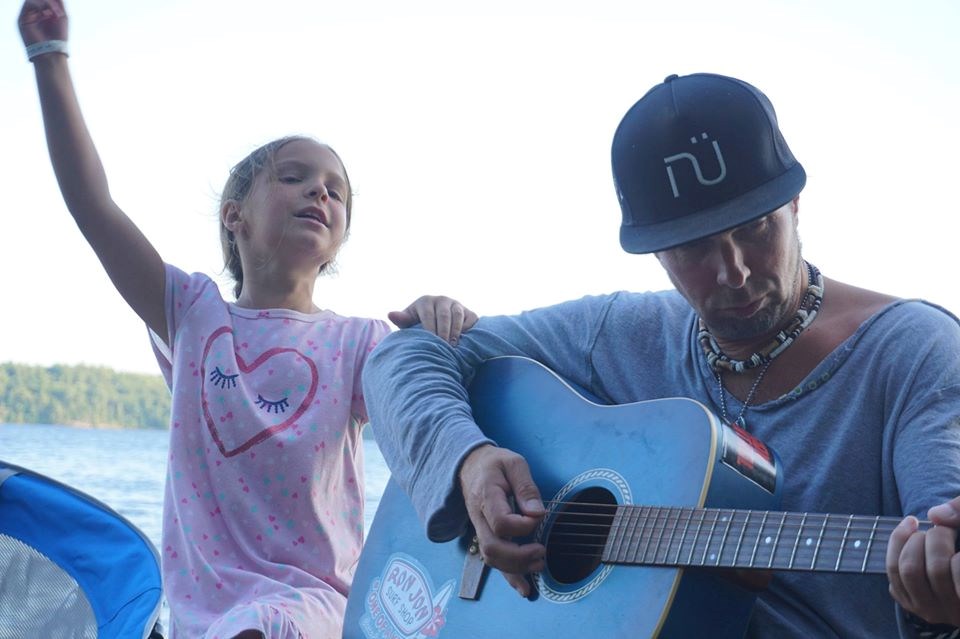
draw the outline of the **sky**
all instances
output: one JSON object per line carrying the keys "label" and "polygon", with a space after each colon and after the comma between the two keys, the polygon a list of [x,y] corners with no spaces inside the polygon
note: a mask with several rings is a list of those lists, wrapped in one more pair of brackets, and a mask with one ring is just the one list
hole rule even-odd
{"label": "sky", "polygon": [[[620,290],[660,290],[670,285],[654,257],[623,254],[618,242],[620,215],[610,173],[610,142],[620,118],[648,89],[668,75],[706,71],[739,77],[761,88],[774,103],[785,138],[809,176],[800,200],[800,229],[805,256],[830,278],[900,296],[922,297],[960,313],[957,174],[960,155],[960,2],[948,1],[739,0],[696,2],[491,0],[483,3],[357,0],[335,3],[293,0],[76,0],[69,2],[71,67],[85,115],[107,171],[113,197],[144,231],[165,260],[187,271],[205,271],[231,291],[222,269],[216,213],[219,194],[231,165],[265,141],[296,132],[331,143],[345,161],[355,193],[351,236],[339,255],[337,275],[320,278],[315,303],[344,315],[382,317],[425,293],[451,295],[482,314],[509,313],[582,296]],[[34,365],[87,364],[149,374],[157,371],[144,327],[115,291],[65,209],[47,158],[32,68],[25,58],[15,23],[20,3],[0,0],[8,25],[0,31],[0,172],[5,205],[0,216],[0,360]]]}

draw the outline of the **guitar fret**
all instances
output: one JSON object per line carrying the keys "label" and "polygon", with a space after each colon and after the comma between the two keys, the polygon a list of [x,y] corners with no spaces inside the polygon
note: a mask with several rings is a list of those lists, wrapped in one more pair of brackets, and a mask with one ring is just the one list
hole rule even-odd
{"label": "guitar fret", "polygon": [[611,525],[612,534],[608,534],[601,560],[603,562],[616,562],[619,558],[619,553],[622,543],[622,535],[625,529],[625,524],[623,521],[625,514],[629,509],[625,506],[618,506],[615,511],[613,521]]}
{"label": "guitar fret", "polygon": [[781,535],[787,515],[787,513],[782,513],[780,521],[771,549],[771,553],[769,559],[768,568],[772,567],[774,562],[774,558],[779,545]]}
{"label": "guitar fret", "polygon": [[637,538],[634,547],[634,553],[633,562],[642,564],[645,563],[645,554],[650,542],[650,536],[652,533],[655,521],[653,519],[655,507],[645,507],[641,515],[642,523],[639,528],[637,534]]}
{"label": "guitar fret", "polygon": [[617,534],[615,553],[612,560],[621,564],[624,560],[626,537],[629,533],[630,529],[630,520],[636,507],[631,505],[627,505],[622,508],[622,513],[620,525],[618,529]]}
{"label": "guitar fret", "polygon": [[861,569],[861,572],[865,572],[871,548],[880,519],[878,515],[874,520],[873,526],[868,540],[867,541],[867,545]]}
{"label": "guitar fret", "polygon": [[[649,558],[650,552],[650,547],[653,541],[653,535],[660,529],[659,525],[660,519],[660,507],[658,506],[652,510],[654,511],[653,518],[653,523],[647,536],[647,542],[643,549],[643,563],[648,565],[655,562]],[[657,547],[653,546],[653,560],[656,560],[657,556]],[[661,529],[660,533],[662,536],[663,532]]]}
{"label": "guitar fret", "polygon": [[815,569],[817,557],[820,551],[823,540],[825,531],[828,526],[829,518],[829,514],[823,517],[823,522],[821,526],[817,541],[816,542],[812,558],[810,565],[810,569]]}
{"label": "guitar fret", "polygon": [[638,563],[637,558],[639,553],[641,561],[644,557],[640,552],[640,542],[642,542],[645,536],[644,531],[650,518],[650,514],[651,508],[647,506],[641,506],[638,518],[641,521],[639,530],[634,526],[634,534],[630,539],[630,547],[633,553],[630,559],[630,563]]}
{"label": "guitar fret", "polygon": [[638,506],[632,506],[629,510],[627,515],[619,558],[623,562],[628,562],[629,555],[632,549],[633,539],[636,533],[636,522],[643,507]]}
{"label": "guitar fret", "polygon": [[838,572],[840,569],[842,559],[848,537],[849,536],[850,526],[855,516],[851,514],[848,518],[840,545],[836,563],[834,570]]}
{"label": "guitar fret", "polygon": [[665,513],[663,509],[658,509],[658,521],[661,514],[663,515],[663,521],[661,526],[658,526],[658,532],[656,544],[654,548],[653,555],[651,563],[659,565],[661,562],[658,558],[659,551],[661,546],[666,528],[670,519],[669,515],[670,513],[670,508],[667,508]]}
{"label": "guitar fret", "polygon": [[719,512],[713,509],[714,517],[711,524],[710,530],[707,537],[700,563],[701,566],[706,565],[706,561],[710,546],[716,527],[717,522],[719,518]]}
{"label": "guitar fret", "polygon": [[769,515],[768,511],[763,514],[758,530],[757,538],[754,544],[754,548],[751,554],[749,565],[752,568],[755,564],[755,560],[759,547],[760,541],[763,535],[763,530]]}
{"label": "guitar fret", "polygon": [[636,554],[638,543],[638,538],[642,536],[642,524],[639,533],[637,527],[637,523],[642,520],[644,525],[646,523],[644,513],[648,508],[641,506],[634,510],[634,516],[631,522],[624,559],[629,563],[636,563]]}
{"label": "guitar fret", "polygon": [[600,561],[609,562],[615,560],[614,552],[614,548],[616,544],[616,539],[619,534],[621,525],[620,521],[622,518],[622,507],[617,507],[614,512],[614,516],[612,521],[610,530],[605,541],[603,552]]}
{"label": "guitar fret", "polygon": [[[664,564],[668,564],[668,559],[673,543],[674,538],[676,534],[680,510],[671,507],[668,511],[669,519],[672,524],[672,530],[665,549],[663,559],[657,563]],[[678,512],[674,515],[675,510]]]}
{"label": "guitar fret", "polygon": [[791,570],[794,566],[794,562],[802,535],[804,525],[807,517],[807,513],[804,513],[801,518],[798,528],[797,534],[790,557],[787,568]]}
{"label": "guitar fret", "polygon": [[692,560],[697,544],[705,517],[705,510],[698,510],[700,516],[694,538],[691,544],[690,552],[685,565],[692,565]]}
{"label": "guitar fret", "polygon": [[731,526],[735,518],[735,511],[731,510],[724,532],[720,542],[720,547],[717,553],[716,565],[720,565],[724,550]]}
{"label": "guitar fret", "polygon": [[[644,538],[644,545],[643,549],[640,553],[641,563],[645,564],[649,564],[648,556],[653,534],[656,530],[660,511],[660,507],[656,507],[648,509],[648,519],[645,521],[643,530],[641,528],[641,534]],[[645,534],[643,532],[648,522],[652,522],[650,527],[650,531]]]}
{"label": "guitar fret", "polygon": [[750,522],[751,511],[746,511],[744,523],[740,530],[740,532],[734,554],[732,564],[734,566],[738,566],[738,559],[746,532]]}
{"label": "guitar fret", "polygon": [[688,509],[680,509],[679,514],[688,513],[689,515],[686,520],[677,549],[675,559],[673,563],[680,566],[680,556],[686,535],[693,518],[693,512]]}
{"label": "guitar fret", "polygon": [[623,562],[623,543],[627,533],[630,528],[630,516],[634,510],[634,506],[626,505],[618,508],[614,520],[619,519],[616,531],[613,536],[612,542],[607,542],[610,549],[608,557],[608,561]]}

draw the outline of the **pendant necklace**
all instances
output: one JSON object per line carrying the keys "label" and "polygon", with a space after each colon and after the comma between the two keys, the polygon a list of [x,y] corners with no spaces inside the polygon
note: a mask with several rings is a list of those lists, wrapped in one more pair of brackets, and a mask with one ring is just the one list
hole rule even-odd
{"label": "pendant necklace", "polygon": [[720,398],[721,418],[726,423],[746,429],[746,425],[744,416],[767,370],[772,362],[772,360],[768,360],[762,367],[757,377],[750,388],[744,400],[744,402],[735,420],[728,420],[726,401],[725,397],[726,393],[722,380],[722,373],[718,371],[715,373],[718,385],[718,389]]}

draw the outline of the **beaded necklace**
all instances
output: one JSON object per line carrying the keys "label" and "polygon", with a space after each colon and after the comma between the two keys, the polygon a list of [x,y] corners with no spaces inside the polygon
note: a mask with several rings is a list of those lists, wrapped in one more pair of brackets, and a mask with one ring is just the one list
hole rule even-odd
{"label": "beaded necklace", "polygon": [[[737,425],[742,428],[746,428],[744,416],[753,399],[764,376],[773,360],[795,341],[798,336],[815,318],[822,304],[824,288],[822,276],[817,268],[805,262],[808,272],[808,287],[795,316],[784,330],[780,331],[769,344],[746,360],[734,360],[721,351],[715,339],[701,319],[698,337],[707,360],[716,377],[720,399],[721,419],[725,422]],[[737,417],[731,421],[727,418],[726,394],[721,375],[725,371],[740,373],[761,365],[760,370],[745,398]]]}
{"label": "beaded necklace", "polygon": [[795,315],[784,329],[777,333],[769,343],[745,360],[735,360],[723,353],[714,337],[700,318],[698,338],[702,347],[708,364],[714,372],[730,371],[740,373],[768,363],[781,354],[816,317],[822,304],[824,291],[823,277],[817,268],[805,261],[809,277],[808,288]]}

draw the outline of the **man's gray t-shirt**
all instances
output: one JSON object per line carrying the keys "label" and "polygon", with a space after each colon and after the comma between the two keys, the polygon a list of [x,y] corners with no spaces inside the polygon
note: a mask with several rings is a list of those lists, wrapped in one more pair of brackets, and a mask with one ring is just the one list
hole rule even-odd
{"label": "man's gray t-shirt", "polygon": [[[409,493],[431,539],[445,541],[465,531],[467,519],[455,474],[467,452],[486,440],[473,423],[464,387],[479,364],[493,356],[520,355],[539,361],[575,385],[614,405],[667,397],[691,397],[720,413],[720,389],[697,340],[698,321],[690,306],[674,290],[658,293],[621,293],[586,298],[512,316],[483,318],[453,349],[426,331],[408,330],[392,334],[374,351],[364,371],[365,395],[376,437],[395,479]],[[922,517],[930,507],[960,494],[960,326],[954,316],[926,302],[899,300],[874,315],[818,365],[793,391],[773,401],[751,406],[745,414],[749,432],[780,454],[784,480],[783,511]],[[778,572],[755,606],[749,633],[750,637],[898,636],[898,620],[884,575],[861,576]],[[727,414],[738,415],[743,404],[726,394]],[[792,348],[803,348],[802,336]]]}

